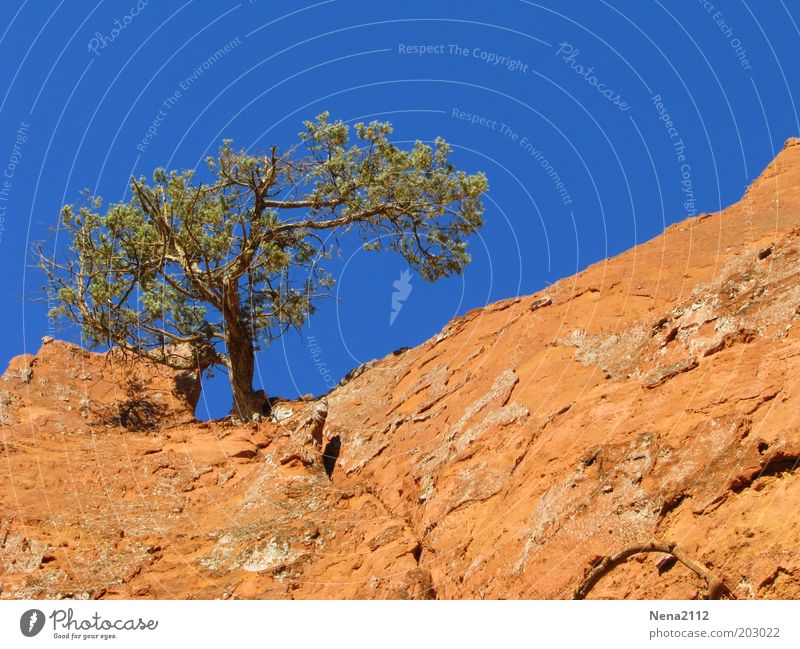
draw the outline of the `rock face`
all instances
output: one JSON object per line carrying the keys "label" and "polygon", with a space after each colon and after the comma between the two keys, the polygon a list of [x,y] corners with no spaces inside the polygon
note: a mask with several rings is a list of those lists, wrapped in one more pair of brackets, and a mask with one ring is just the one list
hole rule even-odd
{"label": "rock face", "polygon": [[91,353],[75,345],[45,337],[38,354],[17,356],[12,360],[0,383],[0,421],[16,430],[21,427],[32,426],[41,430],[73,433],[82,428],[104,426],[118,426],[131,430],[138,430],[193,421],[201,387],[199,372],[190,370],[172,370],[163,365],[143,364],[116,351],[106,354]]}
{"label": "rock face", "polygon": [[[721,212],[681,222],[643,245],[528,297],[506,300],[457,318],[428,343],[369,364],[327,395],[323,462],[313,434],[314,402],[282,403],[272,408],[282,416],[252,424],[191,422],[197,384],[164,369],[158,380],[138,382],[159,391],[145,400],[164,407],[140,424],[110,413],[127,400],[107,397],[94,376],[122,385],[102,370],[102,357],[53,341],[34,356],[16,358],[2,380],[3,478],[0,482],[0,597],[479,598],[570,598],[599,560],[638,545],[670,546],[720,580],[734,598],[800,598],[800,332],[800,141],[792,139],[737,204]],[[658,552],[637,554],[609,570],[587,593],[590,598],[695,598],[707,596],[707,583],[698,573]]]}

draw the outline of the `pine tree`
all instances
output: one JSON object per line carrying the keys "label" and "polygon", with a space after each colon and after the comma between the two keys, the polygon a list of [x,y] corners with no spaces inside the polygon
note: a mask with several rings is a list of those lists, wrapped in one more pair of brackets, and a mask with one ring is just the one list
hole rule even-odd
{"label": "pine tree", "polygon": [[152,180],[132,179],[130,199],[104,208],[101,198],[89,197],[81,206],[64,206],[59,226],[72,237],[67,251],[50,259],[39,245],[38,262],[56,291],[58,302],[50,314],[78,324],[91,345],[112,345],[169,365],[185,367],[186,357],[171,350],[188,349],[197,369],[224,366],[229,373],[235,414],[247,420],[264,408],[264,392],[253,388],[255,351],[292,329],[299,329],[335,281],[322,265],[335,252],[330,242],[347,233],[356,233],[368,250],[394,249],[427,281],[462,272],[469,259],[466,239],[482,225],[482,194],[488,190],[484,173],[469,175],[454,168],[447,158],[451,148],[440,138],[431,146],[418,141],[407,151],[390,142],[391,124],[382,121],[355,125],[356,140],[351,142],[349,126],[324,114],[305,124],[298,145],[281,152],[274,145],[266,156],[237,150],[226,140],[215,157],[207,158],[211,181],[197,182],[195,171],[154,170]]}

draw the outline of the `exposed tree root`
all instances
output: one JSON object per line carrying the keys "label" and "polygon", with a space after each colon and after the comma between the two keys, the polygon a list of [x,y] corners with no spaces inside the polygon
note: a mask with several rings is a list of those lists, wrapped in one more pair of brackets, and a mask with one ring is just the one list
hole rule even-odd
{"label": "exposed tree root", "polygon": [[574,592],[573,599],[584,599],[601,578],[617,566],[625,562],[632,556],[639,553],[655,552],[669,554],[705,580],[708,590],[706,599],[719,599],[724,596],[735,600],[730,590],[721,580],[704,566],[687,555],[674,543],[653,541],[648,543],[633,545],[610,557],[605,557],[589,571]]}

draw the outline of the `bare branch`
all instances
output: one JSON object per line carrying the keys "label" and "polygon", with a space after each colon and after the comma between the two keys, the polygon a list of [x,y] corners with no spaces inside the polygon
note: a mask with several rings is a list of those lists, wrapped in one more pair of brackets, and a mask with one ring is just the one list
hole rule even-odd
{"label": "bare branch", "polygon": [[731,599],[735,599],[730,590],[723,581],[704,566],[687,555],[673,543],[653,541],[646,543],[633,545],[610,557],[605,557],[589,571],[574,592],[573,599],[584,599],[603,576],[635,554],[655,552],[669,554],[706,581],[708,591],[706,599],[718,599],[724,596]]}

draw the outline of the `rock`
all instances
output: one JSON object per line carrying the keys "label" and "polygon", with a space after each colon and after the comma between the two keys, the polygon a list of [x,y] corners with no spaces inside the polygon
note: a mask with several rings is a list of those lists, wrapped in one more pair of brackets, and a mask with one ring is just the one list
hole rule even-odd
{"label": "rock", "polygon": [[687,372],[699,366],[697,360],[693,358],[689,358],[677,362],[664,367],[659,367],[652,371],[645,379],[643,383],[644,387],[651,389],[661,385],[672,378],[684,372]]}
{"label": "rock", "polygon": [[284,406],[273,406],[271,410],[270,418],[275,422],[279,423],[291,418],[295,412],[291,408]]}
{"label": "rock", "polygon": [[220,472],[217,478],[216,484],[219,486],[226,484],[236,473],[234,469],[225,470]]}
{"label": "rock", "polygon": [[249,435],[238,434],[227,437],[220,441],[220,446],[226,456],[230,458],[249,460],[257,457],[258,451],[255,445]]}
{"label": "rock", "polygon": [[364,373],[364,372],[376,362],[374,360],[367,363],[362,364],[354,368],[347,373],[340,381],[339,386],[343,386]]}
{"label": "rock", "polygon": [[[21,407],[33,418],[32,422],[59,421],[62,426],[72,425],[77,427],[85,414],[96,424],[119,424],[132,429],[154,428],[162,422],[185,422],[194,420],[194,412],[200,393],[200,373],[174,369],[121,355],[113,351],[106,354],[88,352],[73,344],[51,339],[45,340],[37,355],[22,355],[11,360],[2,380],[7,382],[16,378],[20,383],[17,398]],[[73,409],[68,406],[73,395],[82,407]],[[31,389],[33,385],[47,386],[46,390]]]}
{"label": "rock", "polygon": [[[800,140],[791,141],[737,203],[724,211],[677,223],[647,243],[547,287],[548,295],[509,300],[461,315],[420,346],[363,365],[326,396],[325,438],[337,441],[336,470],[327,472],[305,428],[316,402],[280,400],[269,417],[253,423],[195,422],[191,414],[199,389],[193,374],[133,367],[134,394],[117,357],[93,354],[59,341],[48,341],[36,355],[15,357],[2,379],[0,419],[5,423],[0,474],[0,559],[4,598],[58,598],[91,592],[93,597],[146,598],[570,598],[596,561],[651,540],[677,541],[686,555],[721,578],[736,598],[800,599],[800,525],[791,514],[800,500],[800,437],[796,402],[800,387],[800,327],[787,328],[800,303]],[[631,559],[613,568],[588,594],[598,598],[687,599],[703,596],[704,581],[663,552]]]}
{"label": "rock", "polygon": [[535,311],[539,309],[543,308],[552,304],[552,298],[548,296],[543,296],[531,302],[530,309],[531,311]]}

